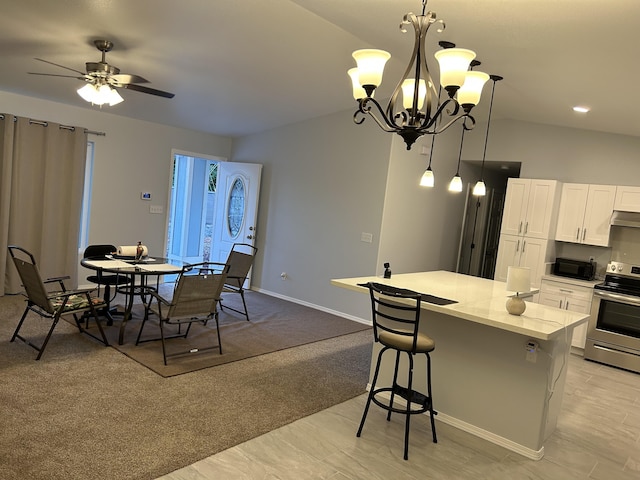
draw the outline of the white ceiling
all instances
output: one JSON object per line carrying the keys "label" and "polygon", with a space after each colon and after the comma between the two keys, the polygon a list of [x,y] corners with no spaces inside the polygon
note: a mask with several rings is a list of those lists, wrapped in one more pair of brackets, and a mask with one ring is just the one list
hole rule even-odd
{"label": "white ceiling", "polygon": [[[84,72],[84,62],[101,60],[92,40],[102,38],[115,42],[106,60],[123,71],[148,78],[150,87],[175,93],[175,98],[167,99],[127,90],[119,90],[126,101],[114,107],[102,107],[115,114],[224,135],[240,136],[355,107],[346,70],[354,65],[350,52],[358,48],[377,47],[393,53],[377,98],[388,97],[406,66],[413,44],[413,33],[402,34],[397,26],[406,12],[420,13],[423,4],[418,0],[0,0],[0,89],[91,109],[75,92],[83,83],[76,79],[30,75],[26,72],[73,73],[35,60],[34,56]],[[477,52],[481,70],[506,77],[496,88],[493,118],[507,118],[640,136],[640,118],[635,111],[640,104],[640,62],[636,59],[639,40],[640,0],[430,0],[427,6],[446,22],[447,29],[439,34],[432,28],[428,39],[429,51],[435,51],[438,40],[447,40]],[[593,108],[589,114],[579,116],[570,109],[578,103]],[[486,86],[484,106],[490,89]],[[478,121],[484,112],[478,107]]]}

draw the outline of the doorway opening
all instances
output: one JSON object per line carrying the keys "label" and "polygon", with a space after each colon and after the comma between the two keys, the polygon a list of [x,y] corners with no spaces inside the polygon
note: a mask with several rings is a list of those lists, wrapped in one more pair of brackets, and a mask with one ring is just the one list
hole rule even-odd
{"label": "doorway opening", "polygon": [[196,263],[210,260],[213,232],[215,220],[215,209],[219,164],[226,159],[185,152],[172,151],[172,166],[171,185],[169,195],[169,209],[167,225],[166,258],[183,262]]}
{"label": "doorway opening", "polygon": [[[489,279],[494,278],[501,225],[507,183],[508,177],[520,177],[520,162],[486,162],[484,169],[484,179],[487,185],[487,191],[485,196],[481,197],[473,196],[472,191],[473,185],[469,183],[466,194],[466,200],[463,217],[456,272]],[[466,165],[472,173],[471,178],[480,178],[480,162],[466,161]]]}

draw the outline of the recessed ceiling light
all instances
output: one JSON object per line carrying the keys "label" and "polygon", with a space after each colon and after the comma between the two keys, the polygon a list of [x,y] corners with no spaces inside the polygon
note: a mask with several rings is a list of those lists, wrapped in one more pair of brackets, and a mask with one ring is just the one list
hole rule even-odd
{"label": "recessed ceiling light", "polygon": [[582,113],[586,113],[590,111],[590,108],[582,106],[574,106],[573,109],[575,112]]}

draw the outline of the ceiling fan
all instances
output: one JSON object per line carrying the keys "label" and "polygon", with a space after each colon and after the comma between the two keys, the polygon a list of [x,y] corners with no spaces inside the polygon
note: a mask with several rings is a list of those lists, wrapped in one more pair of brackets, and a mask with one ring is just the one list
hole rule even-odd
{"label": "ceiling fan", "polygon": [[114,89],[122,88],[167,98],[173,98],[174,94],[145,86],[140,84],[150,82],[141,76],[130,74],[121,74],[120,69],[106,62],[106,53],[113,49],[113,42],[106,40],[94,40],[94,44],[98,50],[102,52],[102,58],[100,62],[86,62],[86,73],[78,70],[38,58],[36,60],[75,72],[79,76],[31,72],[28,74],[73,78],[87,82],[88,84],[78,90],[78,94],[89,102],[100,105],[107,103],[114,105],[124,100]]}

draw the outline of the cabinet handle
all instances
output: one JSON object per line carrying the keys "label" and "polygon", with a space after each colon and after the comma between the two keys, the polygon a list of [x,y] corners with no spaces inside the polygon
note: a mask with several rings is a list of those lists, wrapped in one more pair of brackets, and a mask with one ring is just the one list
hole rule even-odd
{"label": "cabinet handle", "polygon": [[579,239],[580,232],[580,228],[577,229],[576,237],[576,241],[580,240]]}
{"label": "cabinet handle", "polygon": [[560,292],[569,293],[573,293],[573,290],[563,289],[562,288],[558,290],[562,291]]}
{"label": "cabinet handle", "polygon": [[528,220],[525,224],[524,234],[526,235],[528,231]]}
{"label": "cabinet handle", "polygon": [[569,310],[569,301],[567,300],[565,308],[567,310]]}
{"label": "cabinet handle", "polygon": [[520,239],[517,240],[516,252],[518,252],[520,248]]}
{"label": "cabinet handle", "polygon": [[584,241],[586,237],[586,229],[587,228],[583,229],[583,232],[582,241]]}
{"label": "cabinet handle", "polygon": [[526,240],[523,240],[522,245],[522,253],[526,252],[525,251],[526,244]]}
{"label": "cabinet handle", "polygon": [[520,234],[522,231],[522,223],[524,222],[520,221],[518,230],[518,234]]}
{"label": "cabinet handle", "polygon": [[559,300],[559,304],[558,308],[561,309],[562,307],[562,300]]}

